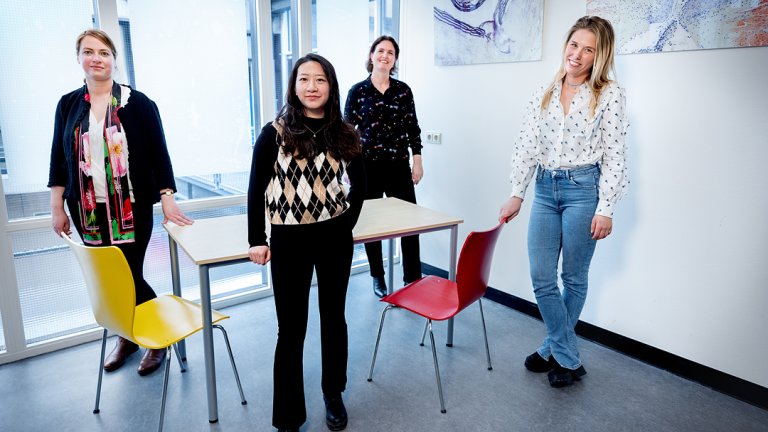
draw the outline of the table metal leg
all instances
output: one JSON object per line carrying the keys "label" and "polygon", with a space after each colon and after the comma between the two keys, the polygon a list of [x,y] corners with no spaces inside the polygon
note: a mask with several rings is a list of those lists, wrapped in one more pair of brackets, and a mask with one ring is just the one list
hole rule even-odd
{"label": "table metal leg", "polygon": [[[457,252],[457,247],[458,225],[453,225],[451,228],[450,239],[449,273],[449,280],[454,281],[456,280]],[[448,320],[448,325],[446,345],[449,347],[453,346],[454,319],[452,318]]]}
{"label": "table metal leg", "polygon": [[203,331],[204,353],[206,373],[206,380],[209,420],[210,424],[218,421],[217,395],[215,369],[214,349],[213,345],[212,326],[212,316],[210,287],[209,266],[200,264],[199,269],[201,303],[203,318]]}
{"label": "table metal leg", "polygon": [[394,287],[394,257],[395,243],[395,239],[391,238],[392,239],[388,239],[388,283],[387,290],[388,294],[392,294]]}
{"label": "table metal leg", "polygon": [[[170,235],[168,236],[169,242],[169,247],[171,263],[172,291],[175,296],[182,297],[181,292],[178,247],[176,242]],[[185,339],[176,344],[178,353],[183,361],[186,361],[186,352]]]}

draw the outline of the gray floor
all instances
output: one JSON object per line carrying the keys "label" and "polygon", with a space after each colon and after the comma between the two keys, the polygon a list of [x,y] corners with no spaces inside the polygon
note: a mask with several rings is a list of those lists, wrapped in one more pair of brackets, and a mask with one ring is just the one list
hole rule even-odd
{"label": "gray floor", "polygon": [[[487,372],[477,305],[470,308],[456,319],[455,347],[445,347],[445,324],[437,324],[438,352],[448,413],[440,414],[430,348],[418,346],[424,321],[401,310],[388,314],[373,383],[366,380],[382,304],[372,295],[368,275],[353,276],[350,286],[347,315],[350,333],[350,351],[347,392],[343,393],[350,418],[349,431],[768,431],[768,412],[584,340],[579,344],[588,375],[573,387],[553,390],[547,383],[546,375],[527,372],[521,364],[545,334],[542,323],[491,301],[484,302],[494,368]],[[162,373],[140,378],[135,371],[140,356],[134,355],[123,369],[104,376],[100,415],[92,414],[100,343],[91,343],[0,367],[0,431],[141,431],[157,429]],[[233,318],[224,322],[230,336],[248,404],[242,407],[219,333],[215,333],[220,422],[208,424],[201,336],[188,339],[189,371],[181,375],[175,362],[171,369],[165,431],[271,431],[272,362],[276,331],[273,302],[269,298],[225,309]],[[309,419],[301,431],[326,431],[319,379],[319,331],[314,289],[305,352],[305,384]]]}

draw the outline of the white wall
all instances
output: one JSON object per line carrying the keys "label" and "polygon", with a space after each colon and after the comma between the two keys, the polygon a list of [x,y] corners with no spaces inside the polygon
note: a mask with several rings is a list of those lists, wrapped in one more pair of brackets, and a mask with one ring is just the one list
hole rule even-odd
{"label": "white wall", "polygon": [[[768,312],[768,254],[765,243],[768,238],[768,196],[764,174],[768,158],[768,86],[764,75],[768,65],[768,47],[617,56],[618,81],[627,89],[631,126],[629,130],[631,189],[616,211],[612,236],[598,244],[591,271],[591,291],[581,320],[762,386],[768,386],[768,371],[763,362],[768,351]],[[442,132],[442,144],[424,146],[425,178],[416,191],[421,204],[465,218],[459,238],[471,230],[493,226],[499,207],[510,191],[508,176],[512,142],[520,127],[524,106],[534,89],[551,79],[558,66],[563,40],[569,27],[586,11],[585,1],[549,0],[545,4],[543,58],[538,62],[441,67],[433,65],[433,32],[432,1],[402,2],[400,75],[414,90],[421,129]],[[534,302],[528,275],[526,233],[531,197],[530,191],[520,216],[506,227],[497,249],[490,283],[493,287]],[[436,233],[422,237],[422,261],[446,269],[447,235]]]}

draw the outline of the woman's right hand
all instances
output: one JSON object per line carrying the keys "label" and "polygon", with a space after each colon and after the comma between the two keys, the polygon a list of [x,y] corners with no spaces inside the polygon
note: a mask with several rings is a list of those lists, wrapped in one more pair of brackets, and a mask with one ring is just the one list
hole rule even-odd
{"label": "woman's right hand", "polygon": [[499,222],[504,223],[508,222],[518,215],[520,210],[523,199],[515,196],[508,198],[502,206],[499,212]]}
{"label": "woman's right hand", "polygon": [[271,257],[271,252],[269,246],[254,246],[249,248],[248,253],[250,260],[256,264],[265,265],[270,261]]}
{"label": "woman's right hand", "polygon": [[52,227],[55,233],[60,236],[62,232],[66,233],[67,235],[71,235],[70,222],[68,217],[66,213],[63,208],[52,208]]}

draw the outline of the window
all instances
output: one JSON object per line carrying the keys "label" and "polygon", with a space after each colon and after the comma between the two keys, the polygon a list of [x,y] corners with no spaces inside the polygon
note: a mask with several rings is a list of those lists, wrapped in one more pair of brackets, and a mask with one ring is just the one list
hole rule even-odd
{"label": "window", "polygon": [[[93,4],[91,0],[57,0],[33,2],[4,0],[0,23],[0,57],[7,59],[35,58],[33,62],[5,61],[0,64],[0,128],[2,139],[3,196],[1,205],[5,206],[10,220],[43,220],[49,213],[49,193],[46,187],[54,113],[59,96],[76,88],[82,81],[82,71],[77,64],[74,42],[77,32],[93,26]],[[61,260],[66,254],[61,252],[61,242],[50,229],[47,222],[44,229],[2,230],[8,233],[2,242],[2,248],[11,249],[12,262],[0,262],[3,273],[11,266],[15,266],[17,281],[13,287],[0,286],[1,296],[18,295],[25,334],[13,336],[4,331],[2,344],[5,348],[8,337],[23,338],[30,344],[38,341],[42,332],[55,339],[64,329],[80,329],[83,323],[77,319],[65,325],[52,317],[61,306],[70,308],[62,319],[70,319],[87,305],[87,297],[71,290],[71,281]],[[39,325],[42,319],[48,327],[43,331]],[[4,307],[17,302],[6,302]],[[10,294],[10,289],[19,291]]]}
{"label": "window", "polygon": [[[35,58],[35,62],[0,61],[0,186],[0,209],[7,209],[7,218],[0,216],[0,275],[16,274],[0,286],[0,316],[14,321],[12,326],[0,329],[0,362],[21,358],[19,350],[43,352],[50,342],[95,328],[81,274],[72,254],[50,228],[50,191],[46,188],[54,112],[58,98],[82,85],[82,70],[76,60],[74,41],[78,33],[99,23],[112,37],[118,46],[118,82],[127,83],[152,98],[160,109],[179,190],[177,197],[186,213],[196,219],[244,213],[252,146],[262,122],[259,111],[271,111],[271,89],[263,93],[270,110],[259,108],[260,95],[257,33],[274,42],[274,72],[276,109],[282,103],[284,84],[293,64],[293,40],[299,29],[292,21],[290,0],[272,0],[271,27],[255,29],[252,24],[258,0],[167,0],[160,2],[152,0],[4,0],[0,20],[0,59]],[[303,13],[310,13],[312,49],[329,58],[337,68],[344,99],[350,85],[365,77],[364,60],[372,36],[398,22],[397,1],[321,0],[299,0],[300,4],[313,5]],[[266,273],[248,263],[211,269],[213,299],[228,299],[243,294],[258,295],[268,289]],[[161,226],[161,216],[156,209],[154,232],[145,261],[145,277],[160,295],[171,290],[167,236]],[[198,271],[182,251],[179,255],[183,296],[194,300],[198,295]],[[356,265],[365,265],[363,247],[356,247]],[[355,33],[341,31],[350,23]]]}
{"label": "window", "polygon": [[128,16],[120,17],[130,22],[131,51],[133,56],[136,86],[156,102],[160,110],[179,188],[180,197],[188,199],[243,194],[247,191],[247,174],[250,169],[253,129],[249,69],[249,58],[246,4],[243,0],[208,0],[196,2],[192,5],[186,0],[131,0]]}
{"label": "window", "polygon": [[[0,204],[8,210],[8,220],[0,220],[8,232],[0,247],[10,249],[10,262],[0,261],[0,269],[12,268],[17,276],[13,287],[0,286],[0,299],[11,291],[18,296],[19,312],[8,316],[21,316],[23,334],[14,336],[17,345],[34,346],[96,327],[78,265],[62,241],[50,230],[50,193],[46,187],[54,113],[58,97],[82,85],[82,68],[77,64],[74,43],[78,33],[100,21],[118,46],[118,82],[129,84],[155,100],[160,110],[179,188],[178,200],[196,200],[187,207],[186,213],[196,219],[244,212],[256,112],[253,95],[251,37],[256,38],[248,23],[248,0],[203,0],[191,5],[187,1],[99,0],[100,9],[117,11],[118,18],[111,28],[105,20],[95,20],[92,0],[62,0],[33,2],[4,0],[0,23],[0,55],[4,58],[35,58],[46,67],[29,68],[29,63],[16,61],[0,62],[0,165],[3,185]],[[245,264],[211,270],[213,300],[266,290],[266,276],[261,267]],[[160,224],[162,217],[156,211],[154,231],[145,262],[145,276],[158,294],[171,291],[167,237]],[[186,298],[198,298],[198,270],[181,252],[180,257],[182,290]],[[5,349],[8,333],[0,330],[0,351]],[[28,37],[30,25],[35,29],[35,37]],[[32,128],[28,119],[38,119]]]}
{"label": "window", "polygon": [[3,12],[0,16],[0,57],[7,60],[14,59],[34,58],[36,67],[30,67],[30,63],[25,61],[0,61],[0,130],[2,145],[1,161],[6,204],[10,219],[34,217],[49,212],[49,193],[46,187],[54,113],[59,96],[75,89],[82,81],[82,71],[77,64],[74,43],[78,31],[93,26],[92,0],[74,0],[29,2],[21,0],[3,1]]}

